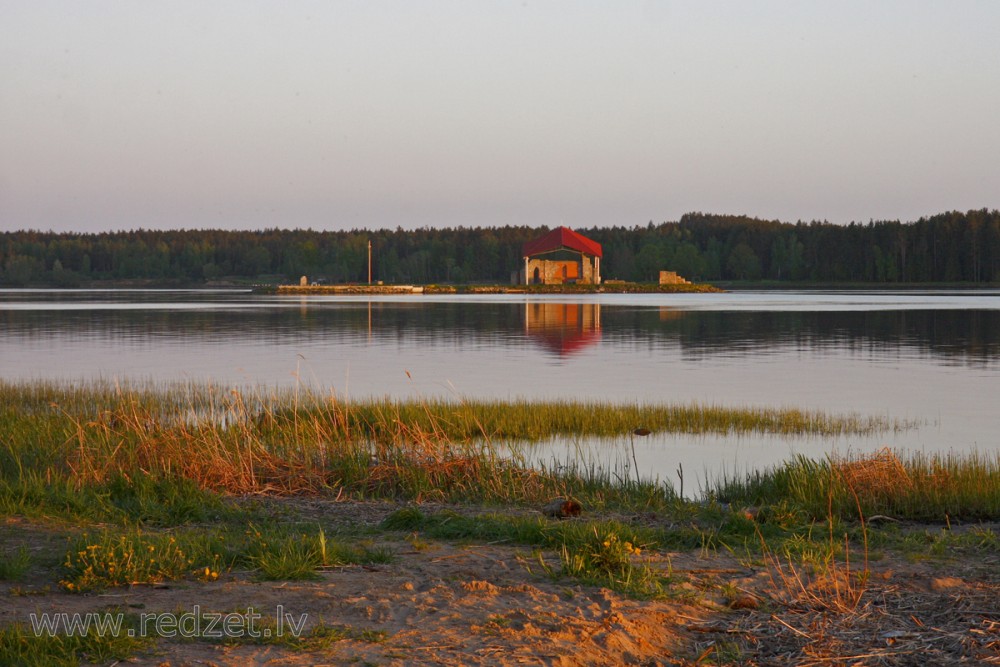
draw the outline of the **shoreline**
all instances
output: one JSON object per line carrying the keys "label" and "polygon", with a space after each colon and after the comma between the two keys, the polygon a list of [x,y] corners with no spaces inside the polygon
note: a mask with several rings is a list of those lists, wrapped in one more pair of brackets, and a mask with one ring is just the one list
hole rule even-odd
{"label": "shoreline", "polygon": [[[1000,655],[1000,478],[998,458],[899,458],[890,449],[865,458],[800,460],[758,475],[734,477],[690,501],[666,482],[597,474],[591,468],[537,470],[499,456],[495,444],[542,424],[579,433],[591,428],[570,415],[607,427],[608,418],[589,406],[524,412],[519,430],[502,423],[520,412],[507,406],[357,405],[322,395],[291,394],[262,404],[257,396],[225,388],[177,394],[0,383],[7,435],[0,462],[0,664],[77,664],[98,655],[135,665],[352,665],[520,665],[543,657],[555,664],[719,665],[831,663],[871,659],[887,665],[907,665],[919,651],[928,665],[995,661]],[[29,613],[121,620],[119,630],[85,642],[65,630],[52,636],[31,631]],[[231,635],[179,634],[181,623],[225,615],[238,622]],[[623,415],[618,431],[641,435],[658,427],[652,415]],[[665,414],[661,427],[677,430],[706,426],[703,411],[684,419]],[[792,411],[775,422],[817,429],[816,417]],[[726,414],[718,429],[747,428],[745,409]],[[272,634],[286,612],[294,617],[301,634]],[[270,638],[242,632],[252,618],[269,623]],[[227,418],[189,420],[207,411]],[[157,620],[151,632],[135,618]],[[609,414],[627,413],[628,405],[608,408]]]}
{"label": "shoreline", "polygon": [[282,294],[314,295],[333,294],[530,294],[604,294],[627,293],[719,293],[727,291],[708,284],[679,284],[663,285],[639,283],[604,284],[600,285],[440,285],[435,284],[425,285],[281,285],[271,288],[255,288],[255,291]]}

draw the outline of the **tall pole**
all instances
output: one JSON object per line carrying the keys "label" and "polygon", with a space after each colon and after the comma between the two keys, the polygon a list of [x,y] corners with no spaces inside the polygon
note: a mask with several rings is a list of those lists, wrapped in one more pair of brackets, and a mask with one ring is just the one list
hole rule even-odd
{"label": "tall pole", "polygon": [[368,284],[371,285],[372,281],[371,253],[372,245],[370,239],[368,242]]}

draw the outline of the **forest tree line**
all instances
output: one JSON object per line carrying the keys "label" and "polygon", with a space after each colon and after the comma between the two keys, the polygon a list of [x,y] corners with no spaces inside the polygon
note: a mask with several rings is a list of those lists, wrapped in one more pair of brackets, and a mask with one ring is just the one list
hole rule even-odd
{"label": "forest tree line", "polygon": [[[300,276],[331,283],[367,282],[369,241],[372,245],[372,279],[390,283],[507,283],[522,264],[521,245],[549,231],[547,227],[507,226],[490,228],[442,228],[329,231],[267,229],[259,231],[188,230],[139,230],[101,233],[65,233],[22,231],[0,233],[0,285],[73,287],[107,280],[193,285],[222,280],[297,282]],[[602,277],[639,282],[655,281],[660,270],[672,270],[696,282],[753,280],[880,283],[911,282],[1000,282],[1000,211],[983,209],[939,214],[912,222],[884,221],[838,225],[825,222],[791,223],[740,216],[688,213],[676,222],[629,227],[576,228],[603,246]]]}

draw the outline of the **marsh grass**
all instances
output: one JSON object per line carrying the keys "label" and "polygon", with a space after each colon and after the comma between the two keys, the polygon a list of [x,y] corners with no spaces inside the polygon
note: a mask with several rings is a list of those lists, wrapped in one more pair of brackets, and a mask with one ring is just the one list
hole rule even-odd
{"label": "marsh grass", "polygon": [[484,436],[496,439],[521,440],[539,440],[561,435],[607,437],[627,436],[639,427],[652,432],[699,434],[739,434],[762,433],[827,436],[873,434],[913,428],[913,422],[855,415],[831,415],[815,411],[748,407],[734,408],[701,404],[677,405],[652,405],[595,401],[481,401],[467,400],[460,402],[430,400],[417,403],[387,401],[354,405],[349,417],[355,428],[369,428],[387,414],[427,432],[438,431],[440,435],[453,439],[475,439]]}
{"label": "marsh grass", "polygon": [[68,517],[127,520],[144,525],[165,526],[211,521],[227,511],[218,494],[259,494],[330,493],[343,496],[490,503],[539,503],[558,495],[579,497],[595,508],[618,505],[662,509],[678,501],[671,485],[621,479],[600,470],[573,465],[556,471],[532,466],[512,443],[564,434],[608,436],[630,434],[639,426],[650,431],[743,433],[754,432],[832,434],[892,430],[908,426],[882,419],[832,416],[795,410],[730,409],[714,406],[650,406],[606,403],[499,401],[348,401],[302,388],[266,395],[258,389],[224,389],[210,385],[122,386],[103,384],[72,386],[41,382],[17,384],[0,382],[0,423],[7,435],[0,443],[0,473],[9,483],[0,489],[0,510],[13,514],[55,513]]}
{"label": "marsh grass", "polygon": [[717,483],[711,494],[721,501],[744,505],[769,506],[780,504],[793,507],[814,519],[822,519],[829,513],[837,519],[853,520],[860,516],[885,516],[900,520],[936,522],[989,520],[1000,517],[1000,454],[932,455],[916,453],[901,459],[891,451],[883,450],[872,455],[821,460],[799,458],[772,469],[753,473],[742,478],[729,477]]}
{"label": "marsh grass", "polygon": [[[650,431],[839,435],[909,428],[913,423],[800,411],[706,406],[646,406],[633,404],[505,401],[349,401],[303,388],[265,395],[260,389],[225,389],[208,385],[133,386],[0,383],[0,513],[48,515],[164,527],[215,521],[231,510],[223,495],[320,493],[342,497],[532,505],[560,496],[577,498],[595,511],[611,508],[675,512],[684,504],[669,482],[647,482],[574,462],[553,469],[532,465],[515,443],[561,434],[608,436]],[[787,507],[814,517],[824,516],[827,496],[833,497],[835,516],[850,516],[857,501],[864,513],[925,520],[988,518],[1000,515],[997,457],[975,456],[914,458],[896,466],[887,460],[861,462],[796,460],[782,467],[740,479],[726,479],[709,487],[708,496],[746,504]],[[906,483],[886,484],[891,473]]]}

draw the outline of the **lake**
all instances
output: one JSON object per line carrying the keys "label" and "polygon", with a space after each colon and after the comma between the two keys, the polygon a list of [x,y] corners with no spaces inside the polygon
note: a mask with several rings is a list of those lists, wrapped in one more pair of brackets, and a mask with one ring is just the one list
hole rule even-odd
{"label": "lake", "polygon": [[[1000,451],[1000,291],[746,291],[719,294],[403,296],[356,297],[260,295],[239,291],[77,290],[0,290],[0,365],[4,380],[132,380],[158,382],[199,381],[238,386],[292,387],[298,382],[330,390],[343,397],[553,398],[803,408],[919,421],[919,428],[871,437],[655,436],[634,439],[642,474],[676,481],[681,466],[690,489],[706,476],[772,465],[797,454],[819,457],[832,453],[867,452],[883,447],[930,452]],[[631,460],[631,442],[570,439],[533,445],[532,454],[542,461],[583,460],[614,468]]]}

